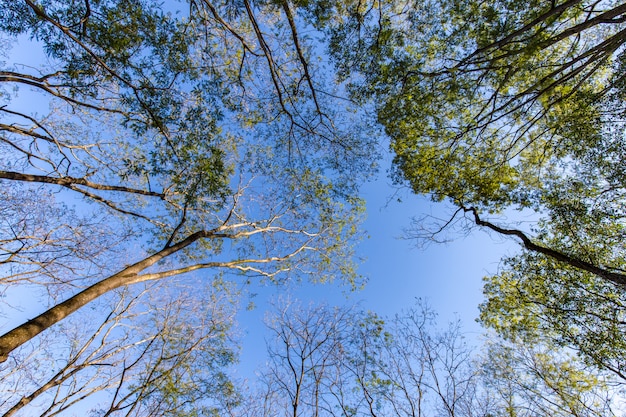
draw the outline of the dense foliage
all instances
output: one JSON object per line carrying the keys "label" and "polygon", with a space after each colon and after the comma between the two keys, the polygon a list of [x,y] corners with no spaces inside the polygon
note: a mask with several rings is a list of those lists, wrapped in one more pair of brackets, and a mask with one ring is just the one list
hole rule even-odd
{"label": "dense foliage", "polygon": [[237,302],[235,287],[224,283],[267,282],[307,279],[320,282],[337,278],[354,287],[359,285],[351,255],[362,210],[357,187],[375,169],[374,131],[360,121],[368,118],[344,98],[333,75],[323,70],[314,44],[305,36],[293,4],[196,1],[160,4],[144,0],[54,1],[0,1],[0,32],[2,39],[0,130],[0,278],[6,311],[19,307],[17,293],[42,307],[31,320],[9,317],[0,340],[3,380],[14,382],[3,386],[2,411],[9,415],[32,406],[42,415],[54,415],[90,397],[108,394],[97,414],[190,415],[197,398],[220,402],[233,393],[221,372],[234,361],[233,321],[228,304]]}
{"label": "dense foliage", "polygon": [[417,238],[438,240],[448,227],[477,225],[489,231],[519,240],[524,252],[505,261],[499,274],[486,278],[486,301],[482,307],[482,321],[508,338],[572,348],[589,363],[624,376],[622,338],[624,332],[626,273],[625,223],[624,128],[624,65],[626,34],[626,5],[619,2],[578,0],[549,2],[490,1],[432,1],[355,3],[345,16],[351,23],[337,22],[326,25],[334,46],[331,51],[355,98],[377,102],[378,119],[391,139],[396,179],[418,193],[452,203],[454,214],[440,222],[418,222]]}

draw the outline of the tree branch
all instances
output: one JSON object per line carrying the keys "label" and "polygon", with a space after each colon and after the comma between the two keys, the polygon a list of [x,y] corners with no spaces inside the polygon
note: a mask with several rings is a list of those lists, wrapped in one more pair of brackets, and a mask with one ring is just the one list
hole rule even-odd
{"label": "tree branch", "polygon": [[626,289],[626,274],[616,273],[575,257],[535,243],[522,231],[515,229],[506,229],[484,220],[479,217],[477,210],[473,207],[466,207],[461,204],[462,211],[472,213],[474,220],[477,225],[486,227],[500,234],[510,236],[514,236],[520,239],[526,249],[535,252],[540,253],[558,261],[565,263],[575,268],[589,272],[601,278]]}
{"label": "tree branch", "polygon": [[6,171],[0,170],[0,179],[14,180],[28,182],[35,182],[60,185],[61,186],[74,189],[72,186],[79,185],[98,190],[115,191],[156,197],[164,199],[165,195],[162,193],[138,189],[127,187],[94,183],[83,178],[78,178],[69,176],[57,178],[39,175],[18,173],[19,172]]}
{"label": "tree branch", "polygon": [[208,238],[219,239],[235,239],[248,237],[263,232],[292,232],[286,229],[271,226],[233,233],[225,232],[234,229],[232,225],[223,225],[214,229],[198,231],[189,235],[184,239],[153,254],[92,285],[63,302],[51,307],[47,311],[0,336],[0,363],[6,361],[9,353],[37,335],[97,298],[115,289],[137,283],[160,279],[204,268],[213,267],[230,268],[239,270],[243,272],[252,272],[269,277],[289,269],[289,267],[278,268],[275,272],[264,271],[250,264],[265,264],[283,261],[296,257],[301,252],[314,249],[307,245],[316,238],[316,234],[305,234],[309,237],[290,253],[282,256],[270,256],[258,259],[241,259],[229,261],[201,263],[168,271],[140,275],[141,272],[156,264],[160,261],[190,246],[199,240]]}

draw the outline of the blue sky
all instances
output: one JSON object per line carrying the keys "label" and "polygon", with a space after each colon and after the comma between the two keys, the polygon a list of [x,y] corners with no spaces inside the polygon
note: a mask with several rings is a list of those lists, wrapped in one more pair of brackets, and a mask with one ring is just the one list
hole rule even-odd
{"label": "blue sky", "polygon": [[272,286],[261,289],[253,300],[256,306],[254,310],[241,312],[241,329],[245,335],[240,364],[236,372],[241,376],[252,377],[251,371],[262,366],[265,357],[263,317],[272,299],[289,296],[305,303],[327,303],[331,305],[351,304],[358,303],[362,309],[373,311],[382,316],[390,316],[412,306],[417,298],[424,298],[439,315],[440,325],[457,318],[461,319],[470,342],[479,344],[483,330],[475,320],[478,316],[478,306],[482,300],[482,277],[497,272],[501,258],[518,250],[520,246],[513,240],[490,235],[477,227],[468,236],[450,235],[454,239],[447,243],[433,243],[423,248],[417,248],[415,242],[406,238],[406,229],[410,228],[412,219],[428,214],[445,218],[452,210],[444,203],[433,203],[426,197],[413,195],[408,190],[395,188],[385,172],[390,167],[390,158],[387,154],[381,162],[381,169],[376,179],[363,187],[363,196],[367,203],[367,216],[362,227],[368,236],[356,248],[357,255],[366,259],[359,265],[359,272],[369,279],[363,290],[350,292],[338,282],[318,285],[304,284],[289,288]]}

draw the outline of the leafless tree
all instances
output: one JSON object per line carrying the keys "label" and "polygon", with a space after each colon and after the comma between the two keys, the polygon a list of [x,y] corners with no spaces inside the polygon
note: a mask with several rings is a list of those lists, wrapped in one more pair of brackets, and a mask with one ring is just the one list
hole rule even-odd
{"label": "leafless tree", "polygon": [[[193,288],[189,282],[157,292],[158,284],[148,285],[142,291],[121,290],[106,298],[115,304],[108,315],[79,323],[69,323],[56,330],[47,339],[53,344],[48,348],[35,345],[21,351],[29,356],[12,358],[4,364],[1,371],[3,399],[0,409],[3,416],[30,415],[54,416],[69,412],[83,412],[101,416],[184,415],[189,412],[218,407],[234,395],[233,386],[226,375],[227,368],[235,359],[236,343],[233,339],[233,328],[236,306],[231,289],[218,286],[204,288],[196,282]],[[105,309],[109,303],[99,301],[98,308]]]}
{"label": "leafless tree", "polygon": [[261,389],[265,396],[259,395],[254,398],[263,400],[264,407],[257,406],[257,415],[374,416],[425,416],[430,415],[471,416],[480,415],[484,405],[480,403],[479,372],[473,365],[470,349],[464,345],[458,322],[444,331],[436,332],[433,312],[421,303],[417,308],[386,322],[374,314],[347,308],[333,309],[325,305],[304,307],[295,303],[280,306],[267,324],[270,329],[268,369],[262,374]]}

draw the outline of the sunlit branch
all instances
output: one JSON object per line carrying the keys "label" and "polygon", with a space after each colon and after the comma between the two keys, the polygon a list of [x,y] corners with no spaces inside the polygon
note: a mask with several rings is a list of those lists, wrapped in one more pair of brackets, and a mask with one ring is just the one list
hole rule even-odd
{"label": "sunlit branch", "polygon": [[212,266],[238,269],[242,271],[251,271],[268,276],[269,274],[259,269],[245,264],[264,263],[276,262],[294,257],[302,251],[313,249],[306,245],[313,237],[292,252],[282,257],[270,257],[258,259],[238,260],[227,262],[208,263],[204,266],[198,265],[161,273],[140,275],[141,272],[154,265],[160,261],[180,251],[202,239],[237,239],[263,233],[281,231],[287,231],[287,229],[272,226],[233,233],[227,233],[229,225],[223,225],[215,229],[198,231],[189,235],[184,239],[153,254],[125,268],[119,272],[94,284],[63,302],[54,306],[35,318],[19,326],[0,337],[0,362],[6,361],[9,353],[38,334],[50,327],[97,298],[115,289],[136,283],[153,280]]}
{"label": "sunlit branch", "polygon": [[260,264],[265,264],[282,262],[294,257],[307,250],[313,250],[315,249],[306,245],[302,245],[294,251],[284,256],[276,257],[271,257],[256,259],[252,258],[248,259],[243,259],[227,262],[216,262],[200,263],[181,268],[155,273],[145,274],[139,275],[135,278],[129,279],[128,284],[156,280],[179,275],[202,269],[213,268],[235,269],[244,272],[253,272],[266,277],[272,277],[280,273],[285,272],[290,270],[290,268],[282,267],[270,272],[263,270],[251,265]]}

